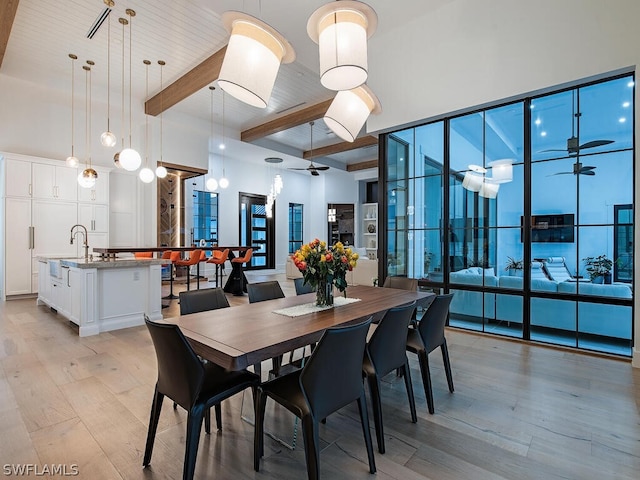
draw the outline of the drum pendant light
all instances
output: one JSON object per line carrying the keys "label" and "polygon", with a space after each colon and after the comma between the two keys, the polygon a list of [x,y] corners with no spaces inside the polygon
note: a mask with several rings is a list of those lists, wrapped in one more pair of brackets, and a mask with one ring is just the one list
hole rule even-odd
{"label": "drum pendant light", "polygon": [[307,32],[311,39],[319,45],[319,51],[321,84],[328,89],[338,91],[347,90],[360,86],[367,80],[368,74],[367,47],[367,39],[373,35],[377,26],[377,14],[371,7],[359,1],[342,0],[329,3],[316,10],[309,19],[307,25]]}
{"label": "drum pendant light", "polygon": [[353,142],[356,138],[370,114],[377,114],[381,112],[381,106],[376,96],[367,85],[362,85],[353,89],[338,92],[323,118],[328,127],[339,137],[348,142]]}
{"label": "drum pendant light", "polygon": [[119,159],[120,164],[125,170],[134,171],[140,167],[142,161],[139,153],[133,149],[131,140],[132,134],[132,84],[132,60],[132,19],[137,13],[131,9],[126,9],[126,12],[129,16],[130,31],[129,36],[129,147],[124,149],[120,152]]}
{"label": "drum pendant light", "polygon": [[75,157],[74,150],[74,120],[75,116],[74,103],[74,70],[75,60],[77,60],[77,56],[74,54],[69,54],[69,58],[71,59],[71,80],[72,78],[71,86],[72,84],[71,93],[71,155],[66,158],[66,165],[70,167],[76,168],[79,164],[79,160]]}
{"label": "drum pendant light", "polygon": [[219,75],[218,84],[222,89],[236,98],[250,105],[261,108],[266,108],[270,98],[277,74],[281,63],[289,63],[295,60],[295,52],[287,40],[277,31],[265,23],[249,15],[234,11],[224,12],[222,18],[224,25],[231,34]]}

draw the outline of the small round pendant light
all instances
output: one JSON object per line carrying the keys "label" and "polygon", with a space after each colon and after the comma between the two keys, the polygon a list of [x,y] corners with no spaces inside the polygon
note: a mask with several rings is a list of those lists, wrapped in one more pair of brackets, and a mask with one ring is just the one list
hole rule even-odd
{"label": "small round pendant light", "polygon": [[91,107],[92,102],[91,81],[91,68],[94,64],[92,60],[87,60],[88,65],[84,65],[83,68],[86,74],[86,90],[85,94],[86,100],[85,110],[86,114],[85,127],[86,133],[86,168],[78,175],[77,180],[79,184],[82,188],[90,188],[94,187],[98,176],[97,172],[92,168],[91,161]]}
{"label": "small round pendant light", "polygon": [[109,11],[108,15],[107,36],[108,53],[107,57],[107,130],[101,134],[101,144],[106,147],[114,147],[116,144],[116,136],[110,131],[110,42],[111,23],[110,18],[111,9],[115,4],[114,0],[103,0]]}
{"label": "small round pendant light", "polygon": [[[140,180],[144,183],[148,183],[152,182],[155,177],[153,170],[150,169],[148,165],[149,137],[149,129],[148,114],[145,113],[145,164],[143,168],[139,171],[139,176]],[[143,60],[145,67],[145,73],[146,77],[145,82],[145,98],[148,98],[148,68],[151,62],[148,60]]]}
{"label": "small round pendant light", "polygon": [[71,84],[72,85],[71,92],[71,155],[66,158],[66,165],[73,168],[77,167],[80,161],[75,157],[74,150],[74,120],[75,116],[74,101],[74,83],[74,70],[75,60],[77,60],[77,55],[69,53],[69,57],[71,60],[71,77],[72,81]]}
{"label": "small round pendant light", "polygon": [[161,179],[166,177],[168,173],[167,169],[163,164],[163,101],[163,68],[166,62],[162,60],[158,60],[158,65],[160,65],[160,101],[161,105],[160,110],[160,160],[159,164],[156,169],[156,176]]}
{"label": "small round pendant light", "polygon": [[132,127],[132,60],[132,19],[137,13],[131,9],[126,9],[126,12],[129,16],[130,31],[129,38],[129,147],[124,149],[120,152],[119,159],[120,164],[125,170],[134,171],[138,169],[142,162],[140,154],[131,147]]}

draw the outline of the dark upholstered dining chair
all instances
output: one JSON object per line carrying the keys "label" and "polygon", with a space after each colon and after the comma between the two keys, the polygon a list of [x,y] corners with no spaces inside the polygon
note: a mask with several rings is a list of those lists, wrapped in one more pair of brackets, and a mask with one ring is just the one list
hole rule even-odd
{"label": "dark upholstered dining chair", "polygon": [[294,285],[296,293],[296,295],[300,295],[308,293],[316,292],[316,288],[309,284],[310,283],[305,284],[304,282],[304,278],[295,278],[294,281]]}
{"label": "dark upholstered dining chair", "polygon": [[453,294],[437,295],[418,324],[417,329],[408,329],[407,344],[407,350],[418,355],[419,364],[429,411],[430,415],[434,413],[434,404],[428,358],[428,354],[440,346],[441,349],[445,371],[450,393],[454,393],[454,388],[448,350],[444,332],[449,309]]}
{"label": "dark upholstered dining chair", "polygon": [[366,338],[371,319],[366,321],[355,325],[326,329],[317,346],[304,368],[262,384],[258,389],[256,401],[256,416],[254,438],[254,469],[259,472],[260,460],[263,454],[263,425],[267,398],[272,398],[302,420],[302,424],[308,480],[316,480],[320,477],[318,423],[332,413],[355,401],[358,405],[371,473],[376,471],[374,455],[368,421],[367,407],[362,378],[362,361],[365,350]]}
{"label": "dark upholstered dining chair", "polygon": [[205,421],[205,431],[210,434],[210,420],[209,411],[211,406],[219,406],[222,401],[251,386],[256,399],[256,387],[261,383],[258,376],[245,370],[239,371],[229,371],[212,363],[203,364],[199,359],[177,325],[173,324],[163,324],[150,321],[145,315],[145,322],[150,333],[156,353],[158,368],[158,376],[151,408],[148,433],[143,462],[144,467],[150,465],[154,442],[164,397],[168,397],[188,411],[187,427],[183,475],[183,480],[191,480],[194,475],[196,459],[203,417]]}
{"label": "dark upholstered dining chair", "polygon": [[180,315],[183,315],[222,308],[226,308],[230,306],[226,296],[222,288],[209,288],[211,289],[206,289],[190,291],[183,291],[179,293],[180,305]]}
{"label": "dark upholstered dining chair", "polygon": [[247,283],[247,291],[249,299],[249,303],[255,303],[280,298],[284,298],[285,296],[278,281],[263,281],[265,282],[251,283]]}
{"label": "dark upholstered dining chair", "polygon": [[390,288],[394,288],[411,291],[417,291],[418,285],[418,280],[414,278],[395,276],[387,276],[384,282],[383,287]]}
{"label": "dark upholstered dining chair", "polygon": [[417,417],[409,367],[406,353],[407,335],[409,324],[416,306],[416,301],[409,304],[388,310],[377,326],[367,345],[363,365],[363,371],[368,381],[375,425],[379,453],[385,454],[384,436],[380,392],[380,379],[392,371],[398,370],[404,377],[410,409],[412,423],[417,423]]}

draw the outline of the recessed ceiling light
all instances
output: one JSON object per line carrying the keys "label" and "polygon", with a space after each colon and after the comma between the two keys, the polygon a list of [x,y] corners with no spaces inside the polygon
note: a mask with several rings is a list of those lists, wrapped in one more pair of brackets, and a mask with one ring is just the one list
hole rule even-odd
{"label": "recessed ceiling light", "polygon": [[634,85],[634,81],[632,80],[628,82],[627,85],[629,87],[633,87]]}
{"label": "recessed ceiling light", "polygon": [[546,137],[547,133],[546,131],[542,131],[540,134],[541,137]]}
{"label": "recessed ceiling light", "polygon": [[624,117],[620,117],[618,121],[620,122],[618,123],[624,123],[626,122],[626,118]]}
{"label": "recessed ceiling light", "polygon": [[536,106],[532,103],[530,106],[530,109],[534,109],[535,107]]}
{"label": "recessed ceiling light", "polygon": [[224,150],[226,147],[224,143],[220,143],[219,145],[219,149],[222,150]]}
{"label": "recessed ceiling light", "polygon": [[534,125],[540,125],[541,123],[541,121],[538,117],[538,119],[536,119],[534,123],[536,124]]}
{"label": "recessed ceiling light", "polygon": [[624,108],[628,108],[630,106],[630,102],[626,101],[622,104],[623,109]]}

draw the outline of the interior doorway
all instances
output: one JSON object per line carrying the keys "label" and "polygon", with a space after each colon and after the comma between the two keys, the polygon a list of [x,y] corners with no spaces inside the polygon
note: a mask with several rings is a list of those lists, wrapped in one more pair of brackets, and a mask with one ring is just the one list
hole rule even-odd
{"label": "interior doorway", "polygon": [[262,195],[239,192],[239,211],[240,216],[239,223],[240,229],[239,233],[240,243],[243,246],[252,246],[253,250],[253,255],[250,263],[246,269],[271,269],[275,268],[275,201],[271,212],[267,212],[266,205],[267,197]]}

